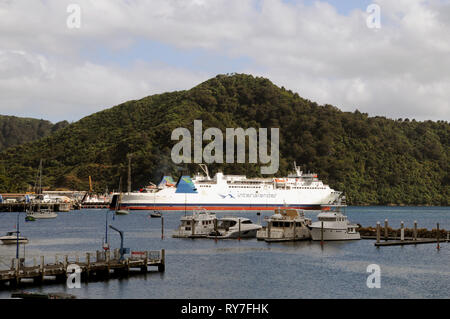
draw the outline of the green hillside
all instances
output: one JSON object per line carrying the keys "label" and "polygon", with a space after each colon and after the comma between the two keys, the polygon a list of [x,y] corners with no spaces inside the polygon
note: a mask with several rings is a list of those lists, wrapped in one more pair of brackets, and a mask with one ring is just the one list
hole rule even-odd
{"label": "green hillside", "polygon": [[12,146],[14,146],[39,139],[48,135],[70,124],[66,121],[65,121],[54,124],[48,121],[29,118],[23,118],[12,116],[8,116],[0,115],[0,151]]}
{"label": "green hillside", "polygon": [[[393,120],[382,117],[371,117],[357,111],[349,114],[329,105],[322,106],[302,98],[298,94],[276,86],[267,79],[240,74],[230,76],[220,75],[189,90],[154,95],[138,100],[130,101],[84,118],[38,141],[7,149],[0,154],[0,191],[19,191],[28,189],[33,183],[40,158],[44,159],[44,184],[57,188],[88,189],[88,176],[92,176],[96,190],[101,191],[118,187],[119,175],[126,181],[127,167],[127,154],[133,154],[132,165],[133,189],[147,185],[149,181],[158,182],[163,174],[181,175],[181,168],[192,173],[199,170],[195,164],[177,168],[171,161],[170,152],[175,142],[170,139],[172,130],[178,127],[192,128],[195,119],[203,119],[203,128],[218,127],[224,132],[226,128],[249,127],[280,127],[280,165],[279,176],[287,174],[295,160],[303,169],[317,172],[319,177],[335,189],[344,191],[350,204],[398,204],[449,205],[450,194],[449,175],[450,123],[442,121]],[[212,174],[220,168],[227,174],[245,174],[252,176],[260,174],[259,166],[252,164],[214,164],[209,167]]]}

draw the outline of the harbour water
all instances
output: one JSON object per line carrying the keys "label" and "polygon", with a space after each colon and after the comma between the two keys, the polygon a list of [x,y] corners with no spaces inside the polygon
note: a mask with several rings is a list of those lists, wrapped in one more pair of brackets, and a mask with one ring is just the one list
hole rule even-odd
{"label": "harbour water", "polygon": [[[164,273],[157,272],[133,276],[127,279],[112,279],[108,281],[83,283],[81,288],[68,289],[64,284],[56,284],[25,288],[29,292],[65,292],[81,298],[98,298],[102,299],[119,298],[135,299],[142,298],[202,298],[263,299],[330,298],[450,298],[450,267],[450,243],[441,243],[441,249],[437,250],[435,244],[375,248],[373,239],[347,242],[326,242],[322,247],[319,242],[269,243],[257,241],[256,239],[215,241],[210,239],[176,239],[171,237],[172,231],[178,227],[180,218],[185,213],[164,213],[164,240],[161,239],[161,218],[149,218],[149,211],[132,211],[129,215],[115,216],[106,210],[82,210],[62,213],[55,219],[24,222],[25,213],[20,215],[20,232],[31,241],[20,249],[21,258],[25,252],[26,259],[44,255],[48,261],[54,260],[56,254],[73,255],[101,249],[105,231],[105,220],[108,213],[109,223],[124,232],[124,246],[136,250],[166,250],[166,269]],[[387,218],[391,227],[399,228],[402,220],[410,228],[416,219],[420,228],[434,228],[440,222],[440,228],[450,230],[450,207],[348,207],[345,212],[350,221],[366,226],[375,226],[377,221],[383,222]],[[371,264],[378,264],[381,269],[381,288],[368,288],[366,283],[369,274],[366,267]],[[2,213],[0,217],[0,234],[15,230],[17,213]],[[0,245],[0,268],[8,268],[16,252],[16,246]],[[111,248],[118,248],[120,244],[119,234],[108,228]],[[236,213],[227,215],[243,215],[258,223],[257,213]],[[0,290],[0,298],[10,298],[11,290]],[[317,212],[307,212],[305,216],[316,220]],[[264,212],[260,217],[269,216],[271,212]]]}

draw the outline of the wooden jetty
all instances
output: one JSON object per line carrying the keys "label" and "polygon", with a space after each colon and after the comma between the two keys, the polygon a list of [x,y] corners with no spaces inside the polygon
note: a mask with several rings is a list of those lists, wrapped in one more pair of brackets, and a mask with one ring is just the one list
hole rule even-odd
{"label": "wooden jetty", "polygon": [[417,229],[417,221],[414,222],[414,228],[410,229],[404,228],[404,223],[402,222],[399,230],[394,230],[388,226],[388,220],[386,219],[384,223],[383,234],[380,222],[377,222],[376,228],[368,227],[370,228],[360,228],[361,239],[377,240],[374,245],[377,247],[390,246],[399,246],[410,245],[437,243],[437,249],[440,249],[440,242],[450,242],[450,232],[440,228],[438,222],[436,229],[429,230],[425,229]]}
{"label": "wooden jetty", "polygon": [[0,204],[0,212],[24,212],[31,208],[32,211],[37,211],[38,208],[45,209],[49,209],[55,212],[68,212],[73,206],[69,203],[57,203],[53,202],[49,203],[31,203],[33,204],[22,202],[4,202]]}
{"label": "wooden jetty", "polygon": [[24,258],[18,259],[12,259],[10,270],[0,270],[0,285],[8,286],[12,288],[19,286],[24,279],[31,280],[33,284],[38,285],[42,284],[51,277],[58,282],[65,282],[77,267],[80,272],[81,280],[86,282],[96,279],[107,279],[111,277],[126,277],[131,274],[138,273],[147,273],[150,266],[156,266],[159,272],[165,272],[165,250],[155,251],[132,252],[129,258],[120,259],[119,249],[114,249],[112,259],[110,251],[97,251],[94,253],[86,253],[84,260],[80,260],[79,256],[70,259],[68,255],[63,256],[61,261],[56,254],[54,263],[45,263],[44,255],[40,257],[40,263],[39,265],[34,257],[32,265],[26,267]]}

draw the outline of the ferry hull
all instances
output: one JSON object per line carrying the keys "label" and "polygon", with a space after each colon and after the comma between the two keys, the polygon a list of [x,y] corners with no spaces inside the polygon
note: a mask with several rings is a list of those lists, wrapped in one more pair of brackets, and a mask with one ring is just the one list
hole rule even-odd
{"label": "ferry hull", "polygon": [[[285,206],[281,205],[261,206],[226,205],[208,205],[200,204],[178,205],[148,205],[144,204],[140,205],[132,204],[121,204],[119,209],[140,210],[159,210],[168,212],[191,211],[201,209],[205,209],[209,211],[236,212],[238,212],[272,211]],[[294,209],[305,210],[326,210],[320,205],[287,205],[286,207]]]}

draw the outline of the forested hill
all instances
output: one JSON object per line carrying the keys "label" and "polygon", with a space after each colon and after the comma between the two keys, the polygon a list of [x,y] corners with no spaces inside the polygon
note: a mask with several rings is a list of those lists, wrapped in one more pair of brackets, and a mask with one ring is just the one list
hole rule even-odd
{"label": "forested hill", "polygon": [[[371,117],[357,111],[349,114],[329,105],[322,106],[302,98],[298,94],[276,86],[267,79],[243,74],[229,76],[221,74],[189,90],[160,94],[130,101],[84,118],[38,141],[7,149],[1,154],[0,171],[0,191],[21,191],[33,184],[40,158],[44,159],[44,183],[54,188],[88,189],[88,177],[92,176],[96,190],[118,189],[119,174],[126,182],[127,168],[127,154],[132,154],[132,169],[133,189],[147,185],[149,181],[158,182],[163,174],[170,174],[176,177],[182,173],[171,161],[170,152],[176,141],[171,141],[171,131],[179,126],[192,129],[195,118],[203,120],[203,128],[216,127],[225,132],[225,128],[252,127],[280,127],[280,169],[277,175],[281,177],[290,171],[295,160],[303,169],[317,172],[319,177],[334,188],[345,192],[350,204],[406,204],[449,205],[450,192],[449,164],[450,126],[449,122],[421,122],[405,119],[392,120],[381,117]],[[227,174],[246,174],[250,176],[259,175],[260,167],[254,164],[214,164],[209,167],[212,174],[220,168]],[[192,173],[199,168],[193,164],[187,167]]]}
{"label": "forested hill", "polygon": [[70,124],[66,121],[64,121],[54,124],[48,121],[29,118],[23,118],[12,116],[8,116],[0,115],[0,151],[12,146],[18,145],[39,139],[57,131],[57,130]]}

